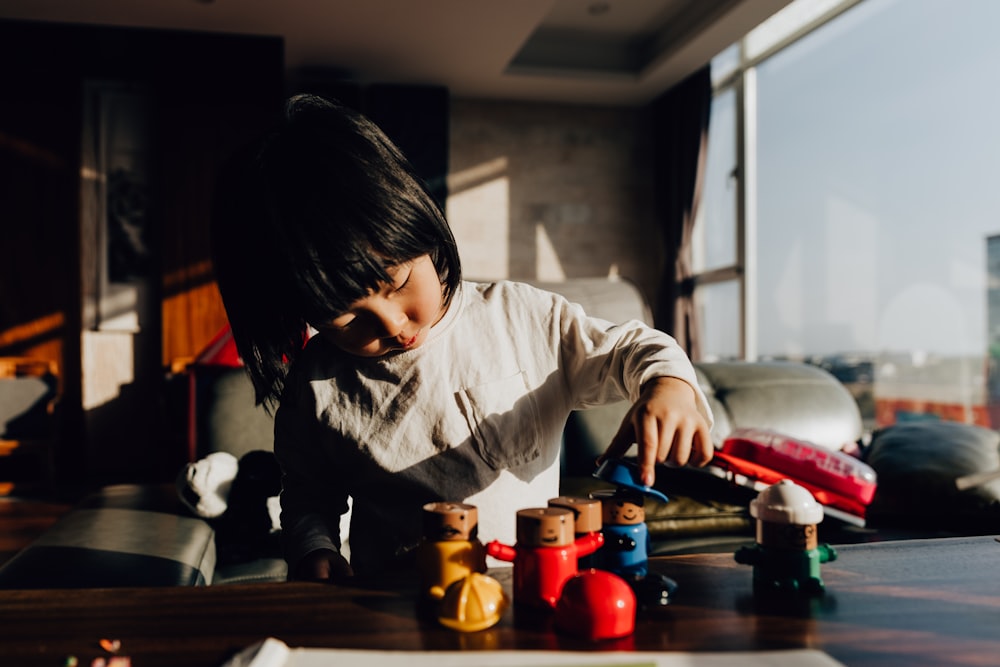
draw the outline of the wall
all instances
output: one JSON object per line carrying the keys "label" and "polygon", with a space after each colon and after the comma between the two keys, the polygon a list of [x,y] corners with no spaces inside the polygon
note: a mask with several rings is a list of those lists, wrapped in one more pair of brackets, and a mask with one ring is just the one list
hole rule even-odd
{"label": "wall", "polygon": [[549,280],[619,275],[636,283],[648,298],[653,298],[662,264],[660,237],[656,230],[649,122],[643,110],[465,99],[451,100],[448,216],[459,244],[465,276],[474,280],[503,278]]}

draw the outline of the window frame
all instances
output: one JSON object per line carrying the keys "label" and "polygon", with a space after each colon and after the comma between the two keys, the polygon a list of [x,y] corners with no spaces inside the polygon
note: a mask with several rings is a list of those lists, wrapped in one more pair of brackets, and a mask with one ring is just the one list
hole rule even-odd
{"label": "window frame", "polygon": [[[735,262],[730,265],[699,271],[697,265],[691,279],[693,287],[692,298],[698,303],[700,287],[735,281],[739,283],[738,347],[741,360],[755,362],[758,358],[757,290],[757,92],[756,69],[760,64],[838,17],[865,0],[832,0],[815,15],[803,17],[783,34],[768,42],[766,34],[774,23],[806,6],[816,0],[795,0],[738,41],[737,61],[733,67],[713,83],[713,97],[732,90],[735,94],[734,135],[736,144],[734,153],[736,162],[733,177],[735,181]],[[759,38],[764,44],[757,53],[751,53],[752,42]]]}

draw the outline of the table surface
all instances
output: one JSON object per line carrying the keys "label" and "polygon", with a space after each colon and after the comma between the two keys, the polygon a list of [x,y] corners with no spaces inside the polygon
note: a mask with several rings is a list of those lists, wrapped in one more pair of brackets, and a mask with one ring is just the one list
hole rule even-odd
{"label": "table surface", "polygon": [[[649,567],[673,578],[680,584],[673,605],[639,613],[635,634],[622,640],[594,643],[554,633],[544,619],[509,610],[495,627],[474,634],[445,629],[419,615],[413,586],[366,588],[304,583],[279,583],[206,587],[40,591],[0,591],[0,665],[60,667],[72,655],[84,666],[103,654],[100,639],[120,640],[120,654],[130,656],[133,667],[177,666],[218,667],[236,652],[267,637],[276,637],[290,646],[390,650],[565,650],[740,651],[817,648],[847,665],[895,665],[996,664],[1000,653],[1000,543],[992,536],[888,542],[838,547],[838,559],[821,567],[827,590],[822,598],[783,602],[753,597],[751,590],[752,569],[725,553],[655,557]],[[510,568],[493,572],[509,590]]]}

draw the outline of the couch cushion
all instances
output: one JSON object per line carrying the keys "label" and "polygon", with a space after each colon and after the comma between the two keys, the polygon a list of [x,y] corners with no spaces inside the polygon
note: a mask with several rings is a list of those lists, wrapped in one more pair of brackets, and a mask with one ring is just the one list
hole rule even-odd
{"label": "couch cushion", "polygon": [[114,485],[105,488],[81,501],[71,512],[60,519],[39,538],[0,568],[0,588],[10,589],[204,585],[212,583],[216,561],[214,530],[203,519],[184,515],[172,486]]}
{"label": "couch cushion", "polygon": [[197,459],[214,452],[227,452],[238,458],[249,452],[257,450],[273,451],[273,419],[262,406],[256,406],[252,384],[244,368],[207,367],[195,369],[196,395]]}
{"label": "couch cushion", "polygon": [[1000,435],[995,431],[973,425],[942,421],[921,421],[910,423],[900,423],[877,431],[865,453],[865,460],[878,474],[878,484],[875,496],[867,512],[868,525],[874,527],[910,527],[980,533],[1000,529],[1000,478],[960,491],[955,483],[958,477],[1000,469]]}
{"label": "couch cushion", "polygon": [[841,449],[858,441],[862,434],[862,421],[857,403],[845,387],[827,371],[805,363],[774,362],[717,362],[696,364],[700,381],[714,411],[716,422],[712,432],[714,444],[718,447],[733,429],[745,427],[768,429],[831,449]]}
{"label": "couch cushion", "polygon": [[211,584],[215,563],[214,531],[204,522],[198,519],[142,510],[104,508],[100,509],[77,509],[62,518],[37,540],[0,568],[0,589],[33,588],[75,588],[195,585]]}

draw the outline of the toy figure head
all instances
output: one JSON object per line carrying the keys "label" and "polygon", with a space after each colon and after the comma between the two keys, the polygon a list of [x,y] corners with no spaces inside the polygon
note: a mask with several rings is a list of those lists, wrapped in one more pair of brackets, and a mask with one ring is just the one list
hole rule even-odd
{"label": "toy figure head", "polygon": [[549,507],[561,507],[573,511],[575,524],[574,532],[578,534],[598,532],[602,529],[601,503],[598,499],[566,496],[562,496],[548,500]]}
{"label": "toy figure head", "polygon": [[558,547],[567,546],[573,543],[575,539],[574,530],[574,520],[572,510],[560,507],[523,509],[517,512],[516,537],[518,545],[529,547]]}
{"label": "toy figure head", "polygon": [[596,491],[591,493],[591,497],[597,499],[601,502],[603,524],[608,525],[636,525],[645,522],[644,499],[641,493],[623,489],[618,489],[613,491]]}
{"label": "toy figure head", "polygon": [[462,503],[450,502],[433,502],[423,505],[423,519],[424,537],[431,541],[472,541],[477,539],[478,527],[478,511],[476,506]]}
{"label": "toy figure head", "polygon": [[810,550],[817,547],[818,539],[816,525],[823,520],[823,509],[808,490],[790,480],[785,479],[762,490],[750,505],[750,515],[757,519],[757,540],[760,544],[774,548],[794,550]]}
{"label": "toy figure head", "polygon": [[802,525],[759,521],[757,522],[756,539],[758,543],[769,548],[793,551],[808,551],[818,547],[818,532],[815,524]]}

